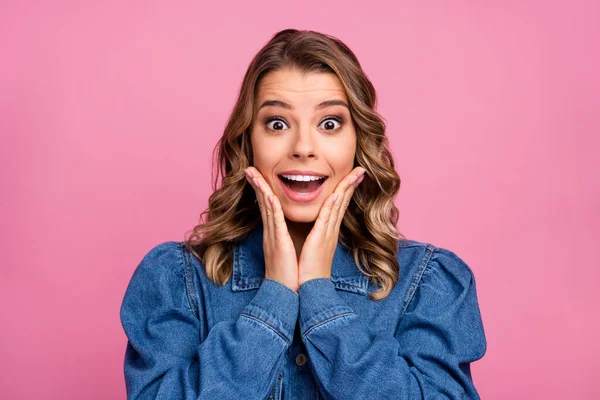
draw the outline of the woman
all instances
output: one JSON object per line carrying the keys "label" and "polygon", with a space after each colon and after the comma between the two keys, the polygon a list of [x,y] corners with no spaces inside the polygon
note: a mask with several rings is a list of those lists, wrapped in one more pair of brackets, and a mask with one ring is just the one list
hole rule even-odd
{"label": "woman", "polygon": [[405,238],[395,229],[399,213],[392,200],[401,186],[387,143],[384,123],[375,110],[376,93],[352,51],[336,38],[315,32],[291,30],[279,31],[253,59],[243,81],[238,99],[218,148],[222,185],[218,187],[215,179],[205,222],[197,226],[187,242],[165,242],[151,249],[134,272],[122,302],[121,319],[128,341],[125,358],[125,376],[129,399],[366,399],[479,398],[470,373],[470,363],[484,356],[486,343],[472,271],[454,252]]}

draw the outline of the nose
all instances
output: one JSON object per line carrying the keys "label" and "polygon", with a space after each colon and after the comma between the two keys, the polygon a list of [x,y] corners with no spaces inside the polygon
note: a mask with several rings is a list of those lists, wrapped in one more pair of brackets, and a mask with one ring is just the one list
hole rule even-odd
{"label": "nose", "polygon": [[313,136],[313,132],[309,131],[311,130],[307,127],[298,129],[297,138],[293,145],[293,154],[294,158],[299,159],[308,157],[315,158],[315,142]]}

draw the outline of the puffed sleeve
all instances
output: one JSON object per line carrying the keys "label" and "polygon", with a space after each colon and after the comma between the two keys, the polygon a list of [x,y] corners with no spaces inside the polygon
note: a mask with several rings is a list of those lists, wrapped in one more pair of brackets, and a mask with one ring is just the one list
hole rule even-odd
{"label": "puffed sleeve", "polygon": [[301,332],[312,371],[321,392],[327,399],[363,399],[367,398],[390,399],[480,399],[470,372],[470,363],[482,358],[486,350],[486,341],[476,293],[475,278],[470,268],[454,253],[446,249],[435,248],[394,334],[379,331],[375,334],[364,317],[356,314],[337,293],[332,281],[326,278],[316,278],[305,282],[299,287]]}
{"label": "puffed sleeve", "polygon": [[158,245],[149,251],[135,270],[126,290],[120,310],[120,319],[128,340],[125,353],[124,372],[128,399],[266,399],[283,364],[285,355],[291,343],[298,313],[299,301],[297,293],[274,279],[265,279],[254,297],[235,320],[217,322],[202,341],[204,306],[201,295],[194,296],[200,318],[194,314],[195,307],[189,293],[198,293],[201,287],[186,275],[181,251],[183,243],[167,242]]}

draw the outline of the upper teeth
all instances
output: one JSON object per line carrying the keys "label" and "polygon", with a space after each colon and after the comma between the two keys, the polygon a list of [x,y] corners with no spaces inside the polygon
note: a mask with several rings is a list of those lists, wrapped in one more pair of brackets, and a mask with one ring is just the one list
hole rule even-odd
{"label": "upper teeth", "polygon": [[299,175],[282,175],[284,178],[296,181],[312,181],[322,179],[324,179],[324,177],[315,176]]}

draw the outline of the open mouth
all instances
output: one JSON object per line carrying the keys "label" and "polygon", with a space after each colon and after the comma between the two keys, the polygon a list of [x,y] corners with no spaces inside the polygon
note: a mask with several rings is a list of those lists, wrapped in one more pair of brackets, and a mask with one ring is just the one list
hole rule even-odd
{"label": "open mouth", "polygon": [[316,191],[325,181],[329,177],[322,177],[316,180],[304,181],[298,181],[286,178],[282,175],[278,175],[279,179],[289,188],[294,191],[298,193],[308,193]]}

